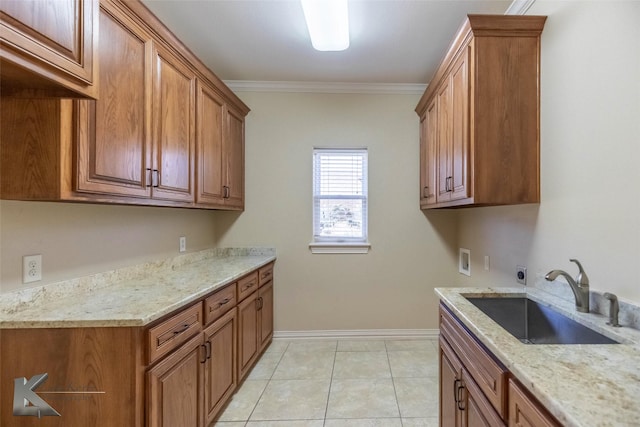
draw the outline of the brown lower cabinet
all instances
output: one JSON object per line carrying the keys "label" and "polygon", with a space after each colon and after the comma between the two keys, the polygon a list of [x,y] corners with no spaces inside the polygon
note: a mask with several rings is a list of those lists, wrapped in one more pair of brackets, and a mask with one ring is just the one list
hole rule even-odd
{"label": "brown lower cabinet", "polygon": [[147,425],[156,427],[165,426],[202,426],[202,395],[203,375],[202,360],[207,358],[201,350],[203,343],[203,336],[200,334],[194,337],[147,372]]}
{"label": "brown lower cabinet", "polygon": [[445,427],[496,427],[500,426],[519,427],[555,427],[560,425],[534,397],[512,377],[507,369],[486,349],[479,342],[446,307],[440,304],[440,334],[439,345],[440,381],[440,426]]}
{"label": "brown lower cabinet", "polygon": [[440,385],[441,405],[441,426],[488,426],[495,427],[506,425],[497,414],[476,383],[444,339],[440,339],[440,363],[441,381]]}
{"label": "brown lower cabinet", "polygon": [[248,286],[256,280],[258,288],[246,296],[238,305],[239,329],[239,341],[238,345],[239,357],[239,380],[242,381],[250,370],[259,355],[271,341],[273,334],[273,263],[259,269],[259,274],[254,277],[250,275],[245,278],[247,285],[241,286],[243,279],[239,279],[239,293],[243,288],[252,289],[254,285]]}
{"label": "brown lower cabinet", "polygon": [[[211,425],[234,393],[242,377],[246,375],[271,340],[273,328],[273,262],[183,308],[147,326],[131,327],[14,329],[0,330],[0,407],[0,426],[64,427],[75,426],[116,427],[163,427],[184,426],[195,427]],[[36,392],[62,416],[13,416],[14,379],[25,378],[28,382],[33,376],[44,373],[49,376]],[[238,304],[239,285],[255,277],[254,291]],[[78,395],[46,394],[51,391],[92,392]],[[249,346],[253,350],[243,364],[242,353]],[[269,279],[260,281],[257,273],[269,271]],[[247,320],[253,326],[244,331],[242,325],[248,325]]]}

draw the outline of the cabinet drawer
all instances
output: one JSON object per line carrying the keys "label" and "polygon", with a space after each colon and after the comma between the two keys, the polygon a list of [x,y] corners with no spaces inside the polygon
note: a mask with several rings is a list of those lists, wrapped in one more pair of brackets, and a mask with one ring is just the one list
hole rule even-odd
{"label": "cabinet drawer", "polygon": [[557,427],[561,425],[556,422],[538,402],[528,395],[528,393],[517,384],[513,379],[509,379],[509,427]]}
{"label": "cabinet drawer", "polygon": [[506,391],[507,373],[506,369],[499,365],[493,358],[461,325],[458,320],[441,305],[440,310],[440,328],[441,334],[451,346],[465,366],[479,387],[501,417],[506,420],[506,399],[507,395]]}
{"label": "cabinet drawer", "polygon": [[265,284],[272,280],[273,276],[273,273],[274,263],[271,263],[259,269],[259,287],[261,287]]}
{"label": "cabinet drawer", "polygon": [[149,329],[148,334],[148,341],[149,349],[148,362],[152,363],[181,345],[194,335],[202,330],[202,304],[199,302],[186,309],[185,309],[161,323]]}
{"label": "cabinet drawer", "polygon": [[236,306],[237,301],[236,294],[236,284],[234,283],[216,292],[205,300],[204,304],[205,316],[205,324],[209,324],[217,319]]}
{"label": "cabinet drawer", "polygon": [[254,271],[254,272],[240,279],[237,283],[237,287],[238,301],[241,301],[248,296],[258,288],[258,271]]}

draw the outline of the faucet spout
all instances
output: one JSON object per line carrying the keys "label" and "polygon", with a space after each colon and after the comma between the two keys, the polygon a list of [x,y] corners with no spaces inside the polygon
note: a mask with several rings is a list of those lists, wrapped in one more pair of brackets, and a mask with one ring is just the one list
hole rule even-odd
{"label": "faucet spout", "polygon": [[566,280],[574,294],[576,307],[576,311],[587,313],[589,312],[589,282],[587,276],[578,260],[571,259],[570,262],[575,262],[578,266],[580,271],[575,281],[569,274],[562,270],[552,270],[544,277],[548,281],[554,281],[559,276],[563,276]]}

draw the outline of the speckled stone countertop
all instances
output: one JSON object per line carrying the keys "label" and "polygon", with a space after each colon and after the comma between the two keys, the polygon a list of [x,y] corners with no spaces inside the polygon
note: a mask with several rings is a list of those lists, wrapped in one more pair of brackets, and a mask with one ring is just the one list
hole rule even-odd
{"label": "speckled stone countertop", "polygon": [[35,328],[110,327],[144,326],[171,312],[203,297],[217,289],[236,280],[246,274],[275,260],[275,250],[268,248],[226,248],[207,250],[160,261],[147,263],[22,291],[0,294],[0,329]]}
{"label": "speckled stone countertop", "polygon": [[[556,299],[542,291],[530,288],[480,288],[437,288],[436,292],[443,302],[511,372],[563,425],[576,427],[613,426],[639,426],[640,419],[640,331],[628,327],[616,328],[606,325],[607,318],[599,314],[575,312],[575,306],[566,300]],[[602,333],[622,344],[607,345],[534,345],[522,343],[501,327],[471,303],[464,297],[524,296],[525,292],[528,297]]]}

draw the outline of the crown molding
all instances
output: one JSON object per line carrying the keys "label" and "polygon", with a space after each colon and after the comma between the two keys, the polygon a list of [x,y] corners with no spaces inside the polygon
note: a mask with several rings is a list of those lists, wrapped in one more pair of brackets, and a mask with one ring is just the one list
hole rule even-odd
{"label": "crown molding", "polygon": [[326,82],[305,82],[283,81],[255,81],[233,80],[225,80],[224,82],[229,88],[235,92],[281,92],[304,93],[323,93],[366,94],[403,94],[420,95],[426,90],[427,84],[382,83],[360,83]]}
{"label": "crown molding", "polygon": [[513,0],[512,2],[503,15],[524,15],[533,4],[536,0]]}

